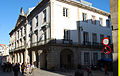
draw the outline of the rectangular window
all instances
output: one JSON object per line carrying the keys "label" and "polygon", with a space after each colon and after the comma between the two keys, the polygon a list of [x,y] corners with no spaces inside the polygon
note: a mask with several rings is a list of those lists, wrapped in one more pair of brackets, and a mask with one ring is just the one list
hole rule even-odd
{"label": "rectangular window", "polygon": [[[36,25],[37,28],[38,24],[38,16],[35,17],[36,21],[35,19]],[[32,21],[31,20],[31,22],[32,22]]]}
{"label": "rectangular window", "polygon": [[89,41],[89,36],[88,32],[83,32],[83,39],[84,43],[88,43]]}
{"label": "rectangular window", "polygon": [[19,38],[19,29],[18,31],[18,40]]}
{"label": "rectangular window", "polygon": [[102,41],[104,37],[105,36],[101,34],[100,37],[100,42],[102,45]]}
{"label": "rectangular window", "polygon": [[38,40],[38,32],[36,32],[35,35],[35,42],[39,41]]}
{"label": "rectangular window", "polygon": [[95,16],[92,15],[92,22],[91,20],[92,24],[96,24],[96,20]]}
{"label": "rectangular window", "polygon": [[30,31],[32,31],[32,20],[30,23]]}
{"label": "rectangular window", "polygon": [[108,20],[106,20],[106,25],[109,29],[110,27],[110,21]]}
{"label": "rectangular window", "polygon": [[93,56],[94,60],[93,58],[94,62],[94,65],[97,65],[98,55],[98,53],[93,53]]}
{"label": "rectangular window", "polygon": [[87,14],[85,13],[81,14],[83,15],[83,21],[87,21]]}
{"label": "rectangular window", "polygon": [[26,24],[24,28],[24,32],[26,35]]}
{"label": "rectangular window", "polygon": [[68,8],[63,8],[63,15],[64,17],[68,17]]}
{"label": "rectangular window", "polygon": [[22,27],[21,30],[21,36],[23,36],[22,33]]}
{"label": "rectangular window", "polygon": [[100,25],[103,25],[103,19],[101,18],[99,18]]}
{"label": "rectangular window", "polygon": [[92,35],[92,40],[93,44],[96,44],[97,42],[97,35],[98,34],[94,33]]}
{"label": "rectangular window", "polygon": [[43,23],[46,22],[46,10],[44,10],[43,13]]}
{"label": "rectangular window", "polygon": [[66,40],[70,40],[70,30],[64,30],[64,39]]}
{"label": "rectangular window", "polygon": [[89,53],[86,53],[85,51],[84,56],[84,65],[89,65],[90,61],[88,60],[90,60]]}

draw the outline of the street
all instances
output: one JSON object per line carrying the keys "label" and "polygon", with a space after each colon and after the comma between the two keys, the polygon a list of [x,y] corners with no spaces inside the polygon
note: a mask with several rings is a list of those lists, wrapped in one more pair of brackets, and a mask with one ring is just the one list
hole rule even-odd
{"label": "street", "polygon": [[[0,68],[0,76],[14,76],[13,72],[3,72],[1,66]],[[22,76],[19,72],[19,75],[17,76]]]}
{"label": "street", "polygon": [[[27,76],[74,76],[75,71],[74,70],[65,72],[56,71],[52,72],[43,70],[35,69],[32,75],[24,75]],[[3,72],[1,68],[0,69],[0,76],[14,76],[13,73],[14,72]],[[92,76],[104,76],[104,72],[98,71],[92,71]],[[87,76],[87,72],[85,70],[84,72],[84,76]],[[111,72],[109,72],[109,76],[113,76],[113,73]],[[20,72],[18,76],[22,76]]]}

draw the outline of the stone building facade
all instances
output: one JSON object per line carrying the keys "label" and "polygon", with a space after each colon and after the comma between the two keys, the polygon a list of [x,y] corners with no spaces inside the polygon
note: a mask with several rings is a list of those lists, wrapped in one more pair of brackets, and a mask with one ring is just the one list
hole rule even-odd
{"label": "stone building facade", "polygon": [[30,63],[34,62],[36,66],[40,68],[55,69],[59,69],[62,67],[70,69],[75,68],[77,68],[77,65],[81,64],[83,66],[92,65],[97,65],[97,60],[101,59],[102,58],[112,58],[111,54],[107,55],[104,54],[102,48],[103,50],[102,39],[105,37],[109,37],[111,42],[110,43],[110,48],[112,43],[111,37],[112,39],[112,33],[109,15],[111,14],[91,6],[93,4],[82,0],[81,1],[69,0],[41,0],[37,6],[29,9],[25,14],[22,8],[21,10],[21,14],[20,14],[15,27],[10,33],[10,41],[9,45],[10,49],[11,62],[20,63],[27,62],[25,63]]}
{"label": "stone building facade", "polygon": [[119,4],[118,0],[113,1],[115,0],[109,0],[110,2],[110,10],[111,20],[112,32],[113,46],[114,47],[113,50],[113,68],[114,66],[113,70],[113,74],[114,76],[118,76],[118,2]]}

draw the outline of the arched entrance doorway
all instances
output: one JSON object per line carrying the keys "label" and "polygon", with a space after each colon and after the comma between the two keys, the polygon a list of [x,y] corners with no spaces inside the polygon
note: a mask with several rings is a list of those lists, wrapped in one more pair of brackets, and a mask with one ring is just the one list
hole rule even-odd
{"label": "arched entrance doorway", "polygon": [[63,50],[62,50],[60,54],[60,67],[63,68],[68,69],[72,69],[73,67],[74,59],[73,52],[71,50],[67,49]]}

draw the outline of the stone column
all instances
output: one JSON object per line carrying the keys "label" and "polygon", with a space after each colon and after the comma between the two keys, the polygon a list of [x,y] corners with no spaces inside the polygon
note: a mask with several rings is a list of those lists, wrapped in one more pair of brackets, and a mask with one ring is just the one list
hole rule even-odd
{"label": "stone column", "polygon": [[20,53],[21,59],[21,63],[23,63],[23,53]]}
{"label": "stone column", "polygon": [[17,63],[17,55],[15,53],[14,58],[14,62]]}
{"label": "stone column", "polygon": [[77,69],[79,63],[78,56],[79,58],[79,54],[78,49],[72,49],[73,55],[73,62],[74,60],[73,64],[73,68]]}
{"label": "stone column", "polygon": [[35,62],[36,60],[35,51],[32,51],[32,62]]}
{"label": "stone column", "polygon": [[17,56],[17,60],[19,64],[20,62],[20,56],[18,52]]}
{"label": "stone column", "polygon": [[27,63],[28,63],[28,49],[25,49],[24,56],[24,62]]}
{"label": "stone column", "polygon": [[15,62],[15,54],[13,54],[12,64],[13,63]]}
{"label": "stone column", "polygon": [[39,50],[38,53],[40,54],[39,57],[39,67],[41,68],[45,68],[45,53],[43,53],[43,50]]}
{"label": "stone column", "polygon": [[84,65],[84,53],[85,52],[81,51],[81,65]]}

